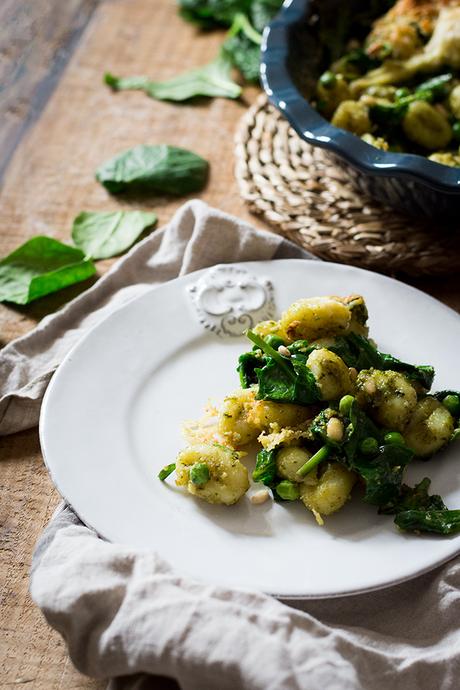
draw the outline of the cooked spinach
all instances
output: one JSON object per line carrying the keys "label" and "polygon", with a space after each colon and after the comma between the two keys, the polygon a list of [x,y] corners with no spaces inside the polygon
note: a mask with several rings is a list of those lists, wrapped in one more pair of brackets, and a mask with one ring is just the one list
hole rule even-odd
{"label": "cooked spinach", "polygon": [[99,167],[96,173],[96,179],[107,188],[109,192],[116,194],[126,192],[152,192],[176,195],[183,195],[201,190],[206,183],[209,167],[207,161],[196,154],[185,149],[167,145],[139,145],[120,154],[109,160]]}
{"label": "cooked spinach", "polygon": [[94,264],[85,255],[81,250],[64,244],[52,238],[42,236],[38,236],[29,240],[0,261],[0,301],[7,301],[19,304],[25,304],[66,287],[85,280],[94,275],[96,271]]}
{"label": "cooked spinach", "polygon": [[109,73],[105,73],[104,80],[114,91],[131,90],[142,90],[151,98],[158,100],[181,102],[198,97],[221,97],[235,99],[241,95],[241,87],[231,79],[231,70],[233,62],[226,50],[222,50],[217,58],[211,62],[201,67],[193,69],[166,81],[152,81],[147,76],[117,77]]}
{"label": "cooked spinach", "polygon": [[434,376],[434,370],[432,366],[426,365],[421,365],[417,366],[402,361],[389,354],[381,352],[365,337],[351,332],[349,335],[337,337],[332,345],[328,346],[328,348],[342,358],[348,367],[354,367],[358,370],[371,368],[396,371],[404,374],[412,381],[419,383],[428,391],[431,387]]}
{"label": "cooked spinach", "polygon": [[460,532],[460,510],[407,510],[396,515],[395,520],[395,524],[401,529],[406,531],[423,532],[431,532],[444,535],[456,534]]}
{"label": "cooked spinach", "polygon": [[271,487],[276,479],[276,471],[277,473],[276,461],[277,449],[269,450],[270,451],[264,449],[258,452],[256,460],[256,466],[253,472],[252,477],[255,482],[261,482],[267,486]]}
{"label": "cooked spinach", "polygon": [[110,258],[125,251],[135,242],[145,229],[154,225],[157,220],[156,214],[151,212],[133,211],[119,211],[115,212],[82,212],[74,219],[72,231],[72,238],[76,246],[80,248],[86,255],[95,259]]}
{"label": "cooked spinach", "polygon": [[386,514],[395,514],[410,510],[423,510],[427,511],[438,510],[445,510],[447,509],[440,495],[429,495],[428,491],[431,483],[429,478],[425,477],[414,487],[410,487],[405,484],[402,485],[398,496],[394,500],[387,504],[380,507],[379,513]]}
{"label": "cooked spinach", "polygon": [[253,332],[248,330],[247,336],[266,356],[264,366],[254,369],[259,387],[257,395],[257,399],[294,403],[302,405],[309,405],[320,400],[320,393],[314,375],[307,366],[305,357],[301,355],[293,355],[289,358],[280,354],[275,350],[262,338]]}

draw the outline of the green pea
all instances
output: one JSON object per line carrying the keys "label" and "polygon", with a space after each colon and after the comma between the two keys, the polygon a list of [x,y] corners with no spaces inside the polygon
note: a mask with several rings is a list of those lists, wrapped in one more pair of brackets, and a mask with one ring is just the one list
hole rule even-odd
{"label": "green pea", "polygon": [[266,343],[276,350],[278,349],[278,347],[285,344],[283,339],[277,335],[269,334],[264,339]]}
{"label": "green pea", "polygon": [[361,442],[360,447],[361,452],[366,455],[374,455],[378,452],[379,446],[377,439],[373,437],[367,437]]}
{"label": "green pea", "polygon": [[279,497],[285,500],[289,500],[291,501],[299,499],[300,493],[298,485],[288,480],[283,480],[274,488]]}
{"label": "green pea", "polygon": [[458,416],[460,413],[460,399],[458,395],[453,394],[449,394],[443,398],[442,403],[447,410],[454,416]]}
{"label": "green pea", "polygon": [[349,414],[353,405],[355,398],[351,395],[346,395],[341,398],[341,399],[339,403],[339,412],[344,416],[349,416]]}
{"label": "green pea", "polygon": [[204,463],[196,463],[191,467],[189,476],[192,483],[198,486],[204,485],[208,482],[210,478],[210,474],[208,466]]}
{"label": "green pea", "polygon": [[401,87],[397,89],[396,90],[394,95],[396,100],[399,100],[406,97],[410,95],[410,90],[406,87]]}
{"label": "green pea", "polygon": [[326,89],[332,89],[334,86],[337,80],[336,76],[333,72],[328,70],[322,74],[319,80],[320,84]]}
{"label": "green pea", "polygon": [[460,121],[456,120],[452,125],[452,130],[454,139],[457,139],[455,140],[460,141]]}
{"label": "green pea", "polygon": [[386,434],[385,433],[384,440],[385,444],[404,446],[405,446],[405,442],[404,438],[401,433],[393,431]]}

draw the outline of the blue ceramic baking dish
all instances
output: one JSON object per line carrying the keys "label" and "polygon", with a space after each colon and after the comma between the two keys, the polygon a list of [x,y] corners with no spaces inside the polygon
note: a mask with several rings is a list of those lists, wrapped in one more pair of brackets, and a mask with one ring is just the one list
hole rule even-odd
{"label": "blue ceramic baking dish", "polygon": [[334,26],[339,26],[340,15],[345,8],[352,13],[363,8],[362,0],[347,0],[346,4],[339,0],[285,0],[282,10],[265,30],[262,49],[261,76],[264,88],[270,100],[284,115],[300,136],[311,144],[323,148],[337,163],[346,168],[356,188],[383,203],[416,215],[456,218],[460,215],[460,168],[453,168],[436,163],[418,155],[382,151],[362,141],[359,137],[331,125],[309,104],[317,79],[330,62],[330,48],[324,38],[333,35]]}

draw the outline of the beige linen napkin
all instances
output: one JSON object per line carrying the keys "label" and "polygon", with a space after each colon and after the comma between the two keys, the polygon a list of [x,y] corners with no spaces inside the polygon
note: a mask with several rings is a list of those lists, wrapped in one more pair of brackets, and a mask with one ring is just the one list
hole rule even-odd
{"label": "beige linen napkin", "polygon": [[[72,660],[80,671],[92,676],[110,679],[109,690],[144,690],[161,687],[153,673],[174,677],[185,690],[457,690],[460,652],[460,564],[459,559],[413,581],[379,592],[335,599],[284,603],[256,592],[212,586],[182,576],[163,561],[160,554],[105,542],[81,523],[68,507],[56,515],[37,545],[32,567],[31,594],[49,622],[66,640]],[[55,367],[73,343],[104,316],[154,285],[184,273],[213,264],[232,261],[308,256],[279,238],[256,230],[197,201],[186,204],[166,227],[138,245],[89,291],[40,324],[34,332],[0,351],[0,430],[5,433],[36,424],[42,394]],[[340,568],[340,563],[331,563],[331,568]]]}

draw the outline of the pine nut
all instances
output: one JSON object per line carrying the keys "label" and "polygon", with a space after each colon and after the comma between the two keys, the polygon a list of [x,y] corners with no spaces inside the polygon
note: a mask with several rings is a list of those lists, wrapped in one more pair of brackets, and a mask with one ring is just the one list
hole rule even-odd
{"label": "pine nut", "polygon": [[269,497],[269,493],[268,489],[262,489],[250,496],[250,500],[252,504],[257,505],[264,503]]}
{"label": "pine nut", "polygon": [[283,345],[280,345],[278,348],[278,353],[286,357],[290,357],[291,355],[291,354],[287,347]]}
{"label": "pine nut", "polygon": [[339,442],[343,439],[344,429],[342,421],[336,417],[332,417],[327,424],[327,434],[328,438],[332,441]]}

